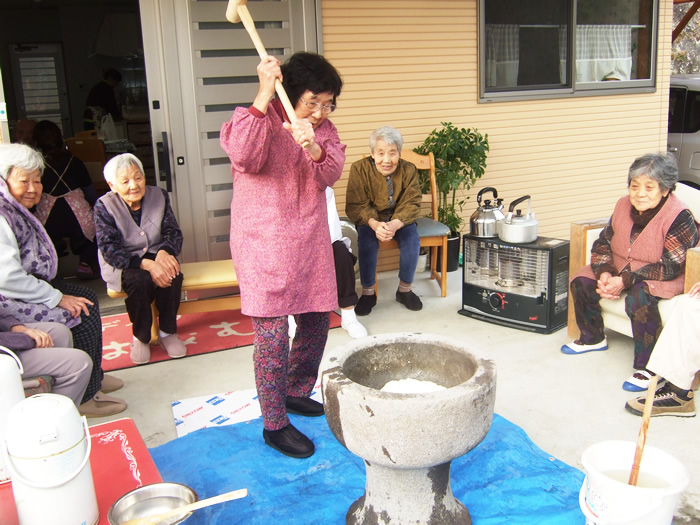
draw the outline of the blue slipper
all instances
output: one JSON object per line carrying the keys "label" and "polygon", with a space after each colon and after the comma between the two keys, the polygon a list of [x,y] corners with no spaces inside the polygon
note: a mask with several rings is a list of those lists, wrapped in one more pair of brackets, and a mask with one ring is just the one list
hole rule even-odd
{"label": "blue slipper", "polygon": [[[624,382],[622,387],[625,391],[634,392],[640,392],[648,390],[649,385],[653,376],[650,372],[645,369],[640,370],[636,370],[628,380]],[[663,381],[661,377],[658,382],[659,386]]]}
{"label": "blue slipper", "polygon": [[561,352],[568,355],[573,355],[585,353],[593,351],[603,351],[608,349],[607,339],[605,337],[601,342],[594,344],[587,345],[579,342],[578,340],[564,345],[561,348]]}

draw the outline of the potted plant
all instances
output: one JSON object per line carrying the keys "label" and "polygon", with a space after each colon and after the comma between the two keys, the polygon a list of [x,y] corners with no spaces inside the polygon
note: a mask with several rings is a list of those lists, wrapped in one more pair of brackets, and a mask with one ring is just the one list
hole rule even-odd
{"label": "potted plant", "polygon": [[[486,166],[486,158],[489,150],[488,135],[482,135],[477,129],[459,128],[449,122],[442,122],[442,127],[434,129],[418,147],[414,148],[415,152],[425,155],[432,151],[435,159],[436,169],[436,182],[439,199],[438,206],[438,220],[448,227],[456,241],[452,241],[452,246],[456,245],[456,250],[448,248],[448,271],[456,270],[458,266],[460,229],[464,221],[461,215],[463,205],[467,198],[457,198],[457,192],[469,190],[484,173]],[[424,188],[430,183],[427,174],[421,173],[421,183]]]}

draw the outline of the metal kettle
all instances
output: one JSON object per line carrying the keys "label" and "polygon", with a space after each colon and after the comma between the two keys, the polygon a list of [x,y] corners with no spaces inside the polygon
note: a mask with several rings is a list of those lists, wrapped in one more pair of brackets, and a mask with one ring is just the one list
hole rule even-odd
{"label": "metal kettle", "polygon": [[[506,242],[513,243],[528,243],[533,242],[537,239],[538,233],[538,222],[535,218],[535,214],[531,210],[531,197],[527,195],[514,200],[510,205],[507,216],[500,226],[499,233],[500,239]],[[527,213],[523,216],[520,210],[515,208],[520,204],[527,200]]]}
{"label": "metal kettle", "polygon": [[[470,219],[470,235],[477,237],[498,237],[500,224],[505,218],[503,211],[503,199],[498,198],[497,190],[492,187],[486,187],[479,192],[477,196],[477,209],[472,215]],[[493,206],[491,200],[487,199],[482,203],[482,196],[488,192],[492,192],[494,201]]]}

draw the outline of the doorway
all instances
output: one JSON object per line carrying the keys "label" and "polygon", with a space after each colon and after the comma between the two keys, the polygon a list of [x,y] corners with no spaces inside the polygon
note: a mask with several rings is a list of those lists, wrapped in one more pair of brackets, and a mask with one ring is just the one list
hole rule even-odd
{"label": "doorway", "polygon": [[[171,201],[185,238],[182,256],[184,262],[230,258],[228,242],[232,185],[229,160],[219,146],[219,129],[237,106],[249,106],[257,91],[256,66],[259,59],[249,36],[241,24],[230,24],[225,17],[227,0],[40,0],[29,3],[25,0],[4,0],[0,15],[0,61],[10,122],[25,117],[27,111],[18,109],[21,93],[16,90],[9,50],[11,45],[55,43],[62,52],[68,112],[64,130],[81,131],[84,105],[89,90],[108,68],[118,69],[123,77],[119,95],[125,118],[124,134],[147,170],[152,170],[152,183],[171,191]],[[295,51],[320,51],[320,0],[259,0],[248,5],[267,51],[285,61]]]}

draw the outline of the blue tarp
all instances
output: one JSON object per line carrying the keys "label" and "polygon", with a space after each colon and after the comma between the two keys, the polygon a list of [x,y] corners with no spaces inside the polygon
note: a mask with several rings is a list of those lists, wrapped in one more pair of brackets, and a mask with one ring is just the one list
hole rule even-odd
{"label": "blue tarp", "polygon": [[[344,524],[348,507],[364,492],[365,470],[363,461],[339,444],[328,427],[325,417],[313,418],[290,416],[294,425],[313,440],[317,450],[312,457],[300,460],[286,457],[263,443],[261,419],[222,427],[202,429],[149,450],[164,480],[182,483],[193,488],[201,499],[242,488],[248,488],[248,497],[195,511],[186,525],[242,524],[251,525],[290,524]],[[578,504],[578,494],[584,478],[582,472],[550,456],[531,442],[524,430],[496,414],[486,437],[474,450],[452,462],[451,476],[453,494],[469,509],[474,525],[584,525],[585,519]]]}

